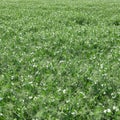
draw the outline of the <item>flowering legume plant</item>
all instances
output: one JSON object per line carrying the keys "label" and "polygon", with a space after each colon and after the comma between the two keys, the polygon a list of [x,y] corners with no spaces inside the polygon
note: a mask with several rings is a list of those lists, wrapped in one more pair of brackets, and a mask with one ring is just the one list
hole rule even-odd
{"label": "flowering legume plant", "polygon": [[120,120],[120,0],[0,0],[0,120]]}

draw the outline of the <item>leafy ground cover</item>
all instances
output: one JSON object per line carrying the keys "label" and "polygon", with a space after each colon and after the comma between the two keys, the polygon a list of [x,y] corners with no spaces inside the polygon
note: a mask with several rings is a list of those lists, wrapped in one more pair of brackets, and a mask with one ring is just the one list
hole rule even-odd
{"label": "leafy ground cover", "polygon": [[44,0],[0,0],[0,120],[120,120],[120,1],[118,0]]}

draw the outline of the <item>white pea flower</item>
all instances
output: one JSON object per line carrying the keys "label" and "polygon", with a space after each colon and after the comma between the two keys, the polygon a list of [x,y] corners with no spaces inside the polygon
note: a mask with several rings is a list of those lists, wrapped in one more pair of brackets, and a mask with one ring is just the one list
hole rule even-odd
{"label": "white pea flower", "polygon": [[111,111],[111,109],[108,109],[104,110],[104,113],[110,113]]}
{"label": "white pea flower", "polygon": [[107,112],[110,113],[112,111],[109,109],[107,109]]}
{"label": "white pea flower", "polygon": [[29,99],[32,99],[34,97],[30,96],[29,95]]}
{"label": "white pea flower", "polygon": [[102,93],[105,95],[106,93],[107,92]]}
{"label": "white pea flower", "polygon": [[1,114],[0,112],[0,116],[3,116],[2,112]]}
{"label": "white pea flower", "polygon": [[66,103],[69,103],[70,101],[71,100],[66,100]]}
{"label": "white pea flower", "polygon": [[32,84],[34,82],[30,81],[29,84]]}
{"label": "white pea flower", "polygon": [[107,113],[107,110],[104,110],[104,113]]}
{"label": "white pea flower", "polygon": [[64,95],[66,93],[66,89],[64,89],[63,91]]}
{"label": "white pea flower", "polygon": [[33,64],[33,68],[36,68],[38,66],[35,64]]}
{"label": "white pea flower", "polygon": [[113,110],[117,111],[115,112],[119,111],[119,108],[117,106],[113,106]]}
{"label": "white pea flower", "polygon": [[11,76],[12,81],[14,78],[14,76]]}
{"label": "white pea flower", "polygon": [[2,101],[4,99],[0,97],[0,101]]}
{"label": "white pea flower", "polygon": [[73,112],[70,114],[74,115],[77,113]]}
{"label": "white pea flower", "polygon": [[100,68],[103,69],[103,64],[102,65],[101,63]]}
{"label": "white pea flower", "polygon": [[61,90],[61,88],[59,88],[58,91],[59,93]]}

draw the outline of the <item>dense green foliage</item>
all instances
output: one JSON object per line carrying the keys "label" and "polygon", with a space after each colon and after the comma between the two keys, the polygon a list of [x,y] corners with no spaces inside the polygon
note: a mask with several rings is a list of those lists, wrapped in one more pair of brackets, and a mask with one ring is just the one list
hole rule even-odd
{"label": "dense green foliage", "polygon": [[120,120],[120,0],[0,0],[0,120]]}

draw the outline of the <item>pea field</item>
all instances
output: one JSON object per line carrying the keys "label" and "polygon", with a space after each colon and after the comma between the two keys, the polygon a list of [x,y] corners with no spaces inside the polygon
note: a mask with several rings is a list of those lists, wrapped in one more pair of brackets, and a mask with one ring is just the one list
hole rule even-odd
{"label": "pea field", "polygon": [[0,120],[120,120],[120,0],[0,0]]}

